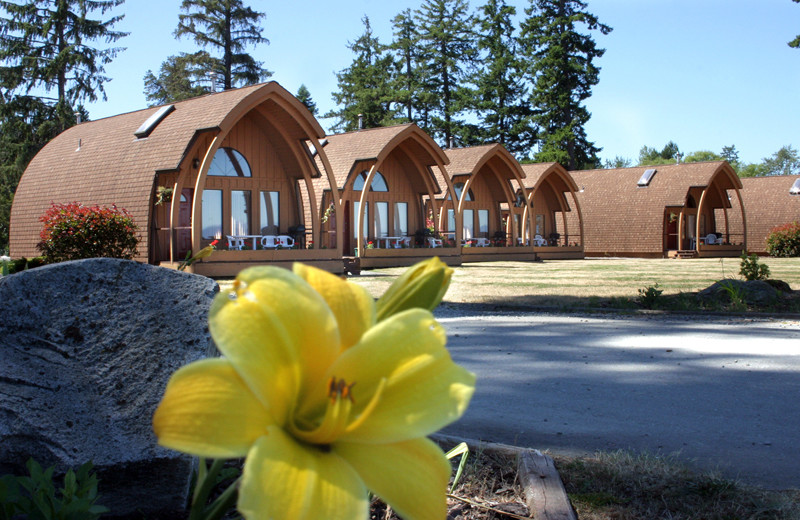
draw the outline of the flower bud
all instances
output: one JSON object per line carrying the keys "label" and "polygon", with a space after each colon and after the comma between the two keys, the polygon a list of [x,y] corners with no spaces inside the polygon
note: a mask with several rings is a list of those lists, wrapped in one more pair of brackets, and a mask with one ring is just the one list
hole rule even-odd
{"label": "flower bud", "polygon": [[432,311],[441,301],[449,286],[453,270],[436,256],[428,260],[422,261],[412,266],[399,277],[395,281],[377,301],[377,319],[380,321],[405,310],[413,308],[422,308]]}

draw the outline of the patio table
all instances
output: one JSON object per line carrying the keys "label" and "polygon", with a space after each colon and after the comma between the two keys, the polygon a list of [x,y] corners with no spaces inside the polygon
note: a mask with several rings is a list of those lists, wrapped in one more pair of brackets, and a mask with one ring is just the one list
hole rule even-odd
{"label": "patio table", "polygon": [[242,239],[252,239],[253,246],[253,250],[257,250],[257,242],[261,239],[261,235],[231,235],[232,238],[237,239],[241,238]]}
{"label": "patio table", "polygon": [[387,236],[383,237],[376,238],[379,249],[381,241],[384,241],[384,248],[396,248],[398,243],[406,237],[399,236]]}

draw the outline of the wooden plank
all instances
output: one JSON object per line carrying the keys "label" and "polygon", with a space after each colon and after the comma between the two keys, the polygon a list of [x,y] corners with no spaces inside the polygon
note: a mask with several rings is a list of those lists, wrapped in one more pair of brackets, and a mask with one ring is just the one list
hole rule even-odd
{"label": "wooden plank", "polygon": [[569,501],[566,491],[554,465],[553,459],[537,450],[524,450],[519,454],[518,465],[518,473],[525,492],[528,508],[535,520],[577,520],[577,516]]}

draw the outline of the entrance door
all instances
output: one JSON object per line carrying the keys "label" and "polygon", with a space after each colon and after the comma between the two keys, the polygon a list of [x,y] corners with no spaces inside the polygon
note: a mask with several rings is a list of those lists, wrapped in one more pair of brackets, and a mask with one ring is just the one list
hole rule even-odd
{"label": "entrance door", "polygon": [[349,256],[353,255],[354,248],[356,247],[353,243],[353,233],[351,225],[351,201],[344,201],[344,210],[343,239],[344,256]]}
{"label": "entrance door", "polygon": [[686,225],[685,236],[688,243],[688,249],[697,249],[696,239],[696,215],[690,214],[686,216]]}
{"label": "entrance door", "polygon": [[678,221],[677,216],[671,218],[670,212],[665,215],[665,244],[666,250],[678,250]]}
{"label": "entrance door", "polygon": [[181,194],[178,223],[177,228],[177,248],[178,260],[184,259],[192,247],[191,240],[191,222],[192,212],[193,188],[183,188]]}

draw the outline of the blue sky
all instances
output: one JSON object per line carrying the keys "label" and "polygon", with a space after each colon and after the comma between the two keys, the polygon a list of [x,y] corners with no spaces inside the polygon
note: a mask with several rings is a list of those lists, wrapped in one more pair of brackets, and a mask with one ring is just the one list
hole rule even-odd
{"label": "blue sky", "polygon": [[[735,145],[744,162],[759,162],[786,144],[800,149],[800,49],[790,49],[786,43],[800,33],[800,5],[789,0],[588,0],[588,10],[615,30],[607,36],[594,32],[596,43],[607,52],[597,63],[602,69],[599,82],[586,106],[593,115],[586,128],[589,139],[603,149],[599,155],[605,160],[620,156],[635,160],[643,144],[660,149],[673,139],[684,153],[700,150],[721,151],[723,146]],[[244,3],[266,14],[263,33],[271,43],[251,50],[252,55],[274,73],[272,78],[294,94],[305,83],[322,114],[334,106],[330,93],[337,89],[335,73],[350,65],[353,55],[346,45],[363,33],[362,17],[367,14],[375,33],[384,44],[391,41],[391,19],[405,8],[417,9],[422,0],[307,2],[248,0]],[[113,80],[105,85],[108,99],[87,105],[93,120],[146,107],[142,79],[148,68],[156,72],[167,56],[196,49],[189,39],[175,40],[172,34],[178,22],[179,0],[129,0],[117,10],[127,15],[115,28],[132,33],[117,44],[126,48],[105,70]],[[510,0],[521,15],[529,0]],[[320,118],[323,128],[329,129],[333,122]],[[484,1],[470,0],[473,10]]]}

